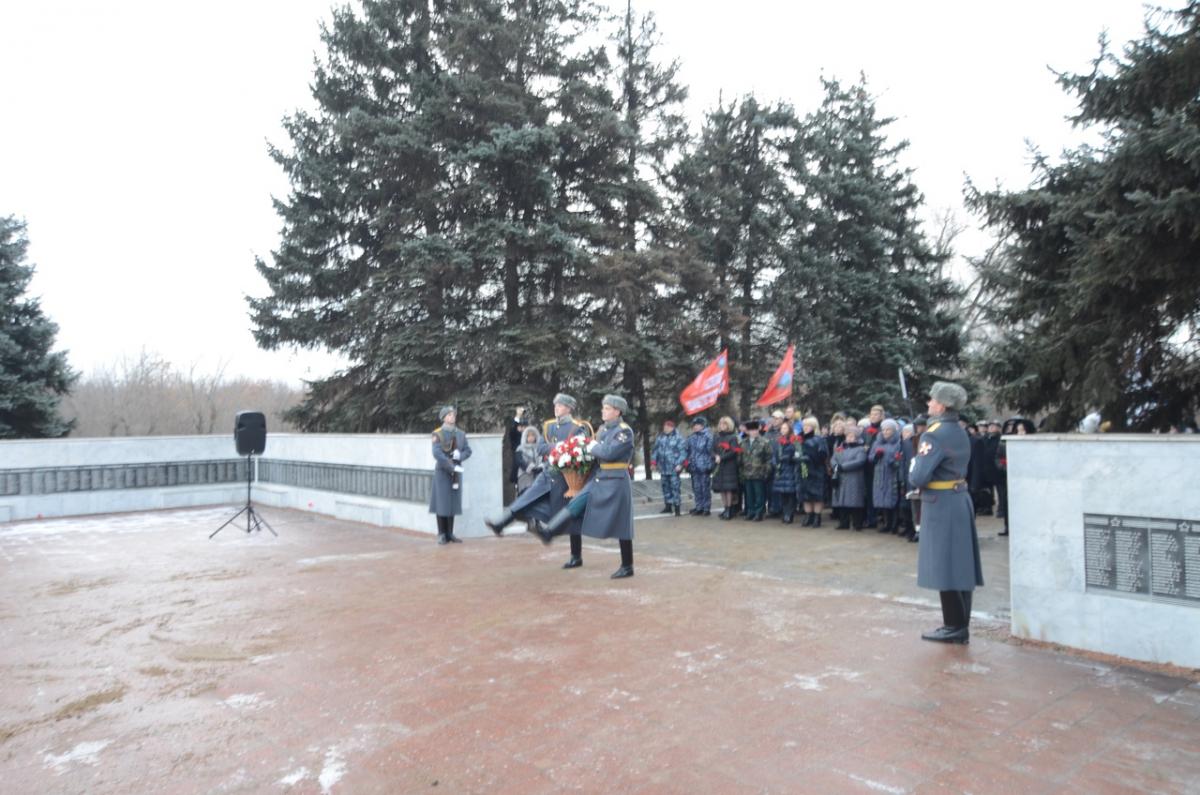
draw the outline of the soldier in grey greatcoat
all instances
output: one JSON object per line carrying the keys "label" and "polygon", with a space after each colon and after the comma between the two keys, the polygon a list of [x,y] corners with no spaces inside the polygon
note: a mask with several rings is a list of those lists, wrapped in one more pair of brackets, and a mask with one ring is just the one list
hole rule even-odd
{"label": "soldier in grey greatcoat", "polygon": [[983,585],[982,571],[974,510],[966,478],[971,452],[971,441],[958,422],[958,412],[967,402],[967,392],[956,383],[938,382],[931,387],[929,400],[930,426],[921,437],[909,476],[909,485],[921,491],[921,526],[918,555],[918,586],[939,591],[944,621],[943,627],[921,634],[924,640],[967,644],[973,589]]}
{"label": "soldier in grey greatcoat", "polygon": [[453,533],[453,517],[462,513],[462,482],[463,468],[461,464],[469,458],[472,453],[465,433],[456,427],[456,409],[450,405],[439,410],[439,418],[442,424],[433,432],[432,451],[435,460],[429,512],[436,515],[438,526],[438,544],[462,543]]}
{"label": "soldier in grey greatcoat", "polygon": [[621,566],[610,576],[615,579],[633,576],[633,521],[632,488],[629,469],[634,453],[634,435],[632,429],[621,419],[628,410],[628,404],[622,397],[609,394],[603,398],[602,415],[603,423],[589,449],[597,462],[594,474],[578,495],[546,525],[535,523],[534,530],[547,545],[554,536],[563,532],[563,527],[573,516],[582,518],[581,533],[594,538],[615,538],[620,542]]}
{"label": "soldier in grey greatcoat", "polygon": [[[504,528],[515,519],[546,522],[563,509],[567,501],[565,495],[567,486],[563,475],[550,467],[545,467],[528,489],[523,492],[497,516],[485,519],[485,524],[497,535],[502,535]],[[571,395],[560,393],[553,398],[555,418],[546,421],[543,426],[543,444],[539,453],[544,458],[555,445],[574,436],[593,436],[593,429],[588,422],[574,419],[573,414],[577,407],[577,400]],[[565,530],[571,534],[571,556],[562,568],[569,569],[582,566],[582,544],[578,528],[579,522],[575,519]]]}

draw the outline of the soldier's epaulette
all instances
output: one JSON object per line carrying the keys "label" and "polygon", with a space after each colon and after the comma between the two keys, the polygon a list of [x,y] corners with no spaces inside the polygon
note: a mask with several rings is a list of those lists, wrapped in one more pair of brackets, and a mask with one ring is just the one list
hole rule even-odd
{"label": "soldier's epaulette", "polygon": [[632,430],[632,428],[628,425],[622,421],[619,424],[620,427],[625,429],[628,430]]}
{"label": "soldier's epaulette", "polygon": [[942,423],[939,421],[933,423],[927,428],[926,432],[932,432],[939,428]]}

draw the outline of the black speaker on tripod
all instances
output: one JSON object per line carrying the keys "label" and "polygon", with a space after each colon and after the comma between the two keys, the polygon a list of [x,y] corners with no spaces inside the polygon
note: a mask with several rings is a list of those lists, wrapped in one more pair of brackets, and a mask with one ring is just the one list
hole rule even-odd
{"label": "black speaker on tripod", "polygon": [[253,456],[262,454],[265,450],[266,438],[266,420],[263,412],[243,411],[236,414],[234,428],[234,440],[238,455],[246,455],[246,472],[247,482],[246,505],[210,535],[210,539],[244,513],[246,517],[246,532],[260,531],[264,525],[274,536],[278,535],[269,524],[254,508],[251,501],[251,487],[253,475]]}

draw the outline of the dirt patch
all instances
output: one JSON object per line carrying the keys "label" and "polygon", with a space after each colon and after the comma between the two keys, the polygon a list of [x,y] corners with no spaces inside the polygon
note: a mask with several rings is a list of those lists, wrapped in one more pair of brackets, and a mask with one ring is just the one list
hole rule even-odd
{"label": "dirt patch", "polygon": [[50,596],[62,596],[103,587],[116,583],[116,578],[105,577],[92,580],[73,579],[51,584],[44,593]]}
{"label": "dirt patch", "polygon": [[138,669],[138,672],[147,676],[160,677],[169,675],[171,672],[167,669],[161,666],[151,666]]}
{"label": "dirt patch", "polygon": [[1185,668],[1165,663],[1160,664],[1129,659],[1113,655],[1065,646],[1060,644],[1032,639],[1019,638],[1010,634],[1005,637],[996,632],[993,637],[1017,646],[1026,646],[1049,650],[1117,668],[1127,668],[1200,683],[1200,669]]}
{"label": "dirt patch", "polygon": [[184,662],[238,662],[247,660],[251,655],[222,644],[200,644],[183,648],[175,652],[173,656],[178,660]]}
{"label": "dirt patch", "polygon": [[60,709],[52,716],[51,720],[58,721],[78,716],[97,709],[105,704],[118,701],[127,693],[127,688],[122,684],[111,688],[91,694],[83,698],[69,703]]}
{"label": "dirt patch", "polygon": [[221,581],[242,578],[248,576],[251,572],[244,570],[211,570],[205,571],[179,574],[169,578],[168,582],[195,581]]}

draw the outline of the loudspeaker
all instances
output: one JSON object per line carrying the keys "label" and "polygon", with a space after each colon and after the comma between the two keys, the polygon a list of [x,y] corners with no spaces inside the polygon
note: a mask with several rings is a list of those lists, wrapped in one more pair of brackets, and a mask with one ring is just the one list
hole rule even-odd
{"label": "loudspeaker", "polygon": [[260,455],[265,451],[266,435],[266,425],[265,416],[262,412],[248,411],[237,412],[235,417],[234,438],[238,455]]}

